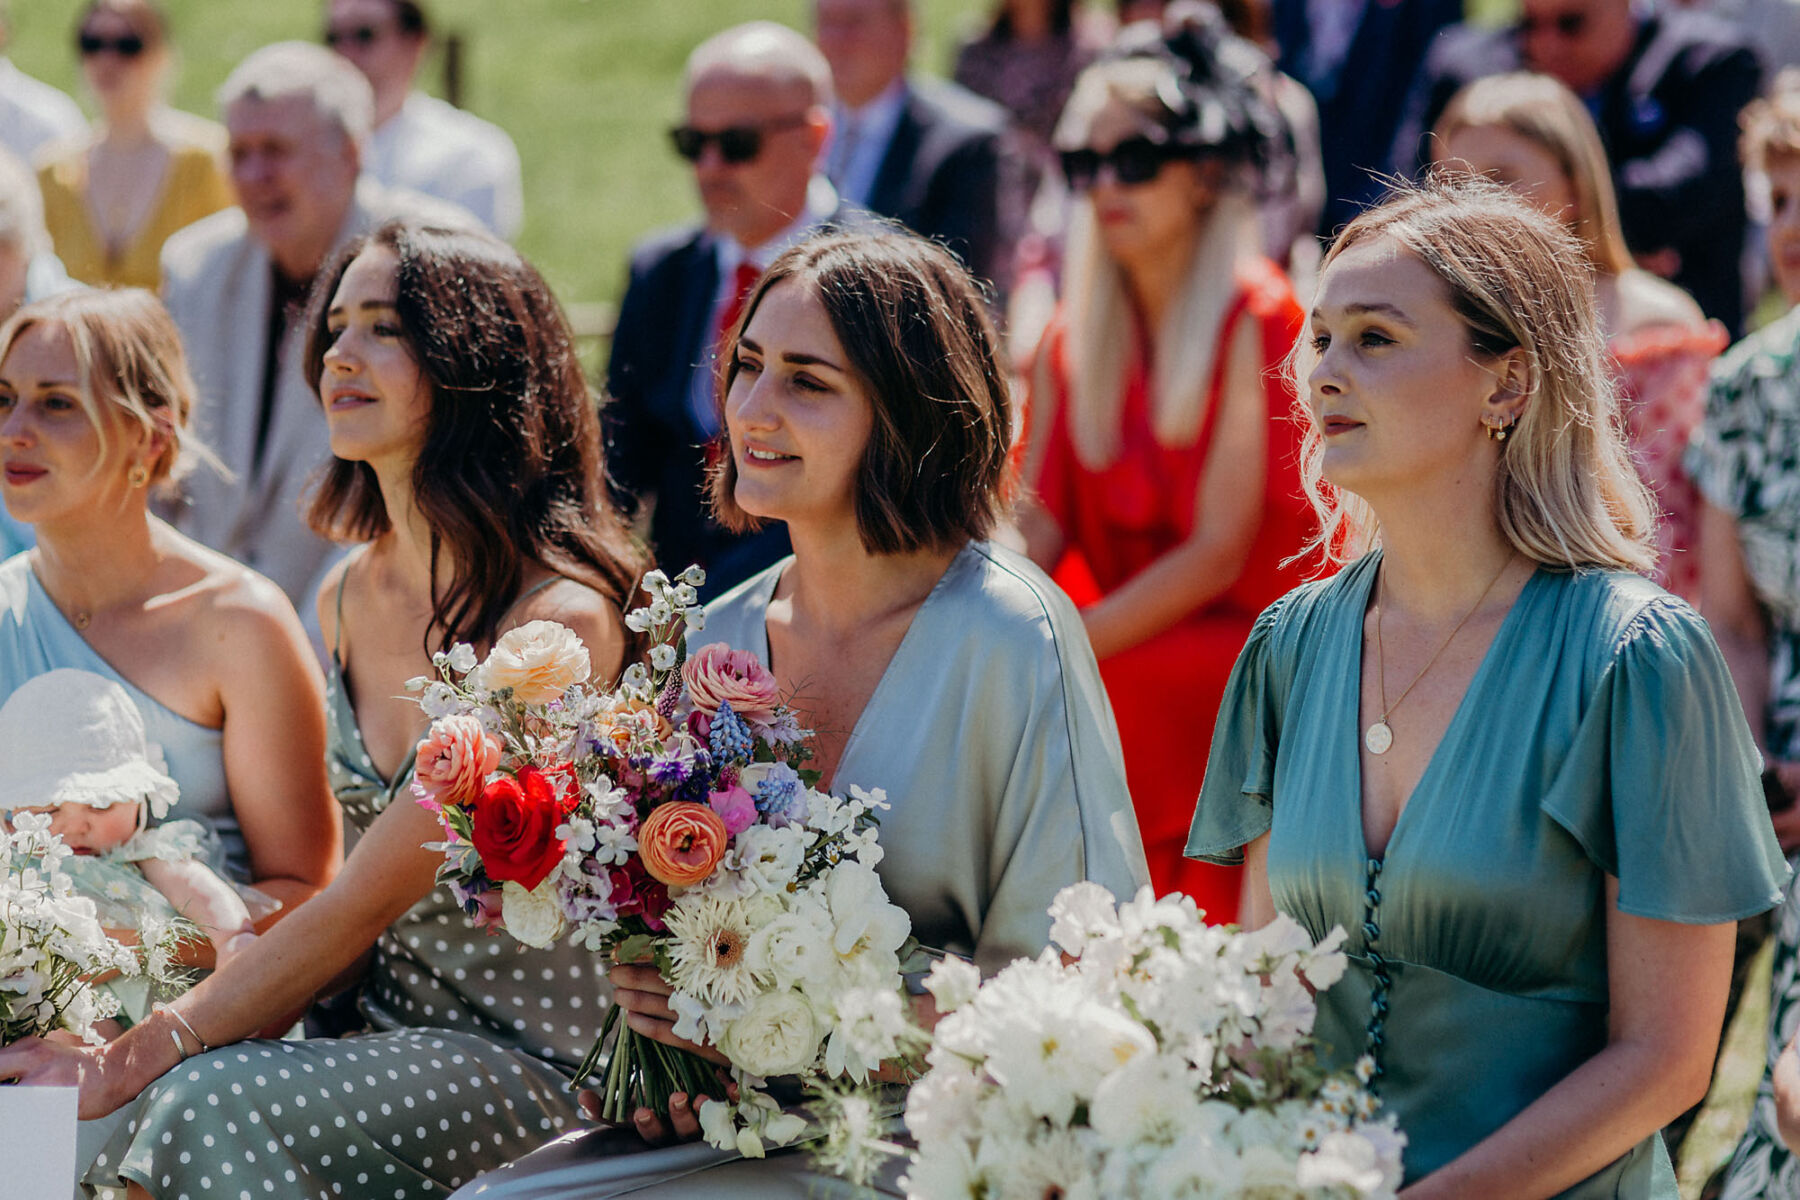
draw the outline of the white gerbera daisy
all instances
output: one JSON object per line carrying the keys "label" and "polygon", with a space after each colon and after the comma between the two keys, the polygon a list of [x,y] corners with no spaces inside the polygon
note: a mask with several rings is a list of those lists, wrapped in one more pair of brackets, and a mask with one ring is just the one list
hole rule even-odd
{"label": "white gerbera daisy", "polygon": [[745,1003],[768,984],[753,969],[745,951],[754,932],[781,909],[777,900],[771,913],[768,898],[758,896],[736,899],[691,893],[682,897],[663,917],[670,934],[670,983],[678,990],[697,997],[710,1006]]}

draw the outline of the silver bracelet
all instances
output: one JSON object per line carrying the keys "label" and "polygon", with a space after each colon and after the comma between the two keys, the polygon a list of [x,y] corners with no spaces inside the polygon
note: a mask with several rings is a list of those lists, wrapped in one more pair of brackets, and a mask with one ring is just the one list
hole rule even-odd
{"label": "silver bracelet", "polygon": [[172,1027],[168,1032],[178,1052],[179,1061],[184,1062],[190,1055],[185,1046],[178,1031]]}
{"label": "silver bracelet", "polygon": [[172,1003],[164,1006],[164,1010],[176,1019],[180,1024],[194,1039],[200,1048],[201,1053],[209,1052],[212,1048],[197,1032],[191,1024]]}

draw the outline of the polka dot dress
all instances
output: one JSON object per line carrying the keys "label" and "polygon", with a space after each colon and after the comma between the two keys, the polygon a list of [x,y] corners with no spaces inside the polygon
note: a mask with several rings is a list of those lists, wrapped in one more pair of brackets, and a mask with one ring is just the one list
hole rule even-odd
{"label": "polka dot dress", "polygon": [[[565,945],[543,952],[474,929],[445,888],[439,886],[380,937],[360,1005],[375,1033],[340,1039],[246,1042],[189,1059],[144,1092],[126,1124],[107,1146],[85,1181],[102,1197],[123,1195],[123,1178],[140,1182],[159,1200],[251,1197],[416,1199],[446,1196],[462,1183],[536,1148],[580,1120],[567,1082],[594,1039],[609,997],[600,957]],[[334,663],[328,688],[329,774],[349,825],[360,833],[394,800],[409,803],[410,760],[392,783],[381,779],[365,751]]]}

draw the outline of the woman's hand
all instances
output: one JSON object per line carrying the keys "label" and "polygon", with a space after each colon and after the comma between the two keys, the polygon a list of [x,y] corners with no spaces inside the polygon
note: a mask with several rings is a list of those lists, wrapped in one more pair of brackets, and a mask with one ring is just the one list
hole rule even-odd
{"label": "woman's hand", "polygon": [[39,1038],[26,1038],[0,1048],[0,1084],[13,1083],[30,1086],[73,1086],[79,1088],[78,1115],[84,1121],[106,1116],[134,1099],[143,1086],[180,1061],[167,1032],[160,1026],[172,1024],[172,1018],[155,1012],[136,1028],[150,1028],[151,1036],[139,1040],[135,1047],[126,1046],[122,1039],[103,1046],[75,1045]]}
{"label": "woman's hand", "polygon": [[729,1059],[714,1048],[698,1044],[675,1035],[673,1028],[676,1017],[667,1003],[674,990],[653,966],[646,964],[616,964],[608,973],[615,990],[615,1000],[624,1011],[626,1024],[635,1032],[669,1046],[687,1051],[716,1064],[729,1067]]}
{"label": "woman's hand", "polygon": [[[699,1140],[701,1133],[698,1117],[699,1105],[693,1104],[684,1092],[671,1094],[669,1119],[666,1123],[650,1109],[638,1108],[633,1115],[633,1127],[646,1142],[653,1146]],[[582,1089],[578,1095],[578,1105],[590,1122],[602,1123],[600,1096],[591,1089]],[[730,1083],[727,1088],[728,1101],[735,1104],[740,1097],[737,1083]],[[702,1104],[708,1099],[702,1096]]]}

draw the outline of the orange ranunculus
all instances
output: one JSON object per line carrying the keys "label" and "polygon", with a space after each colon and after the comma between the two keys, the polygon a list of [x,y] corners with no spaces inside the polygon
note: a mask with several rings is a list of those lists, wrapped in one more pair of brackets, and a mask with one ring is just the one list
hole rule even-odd
{"label": "orange ranunculus", "polygon": [[637,831],[639,854],[645,870],[658,881],[671,886],[691,886],[707,878],[725,854],[729,839],[725,822],[709,806],[687,802],[669,802],[653,810]]}

